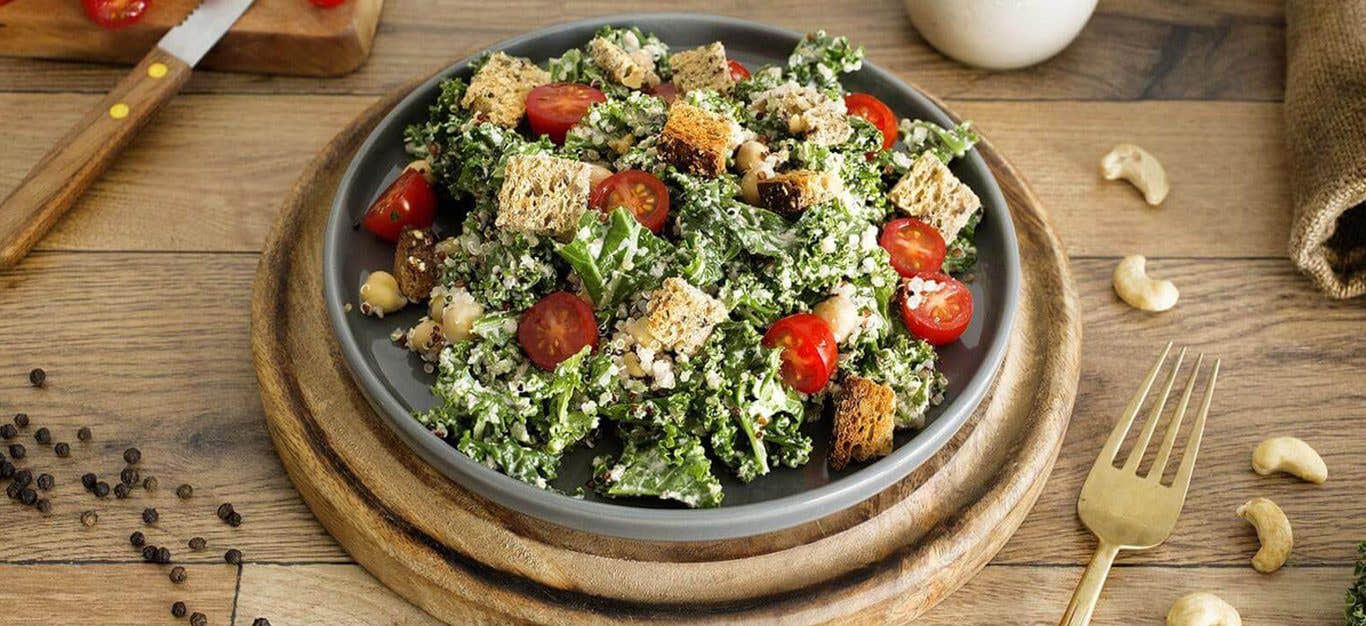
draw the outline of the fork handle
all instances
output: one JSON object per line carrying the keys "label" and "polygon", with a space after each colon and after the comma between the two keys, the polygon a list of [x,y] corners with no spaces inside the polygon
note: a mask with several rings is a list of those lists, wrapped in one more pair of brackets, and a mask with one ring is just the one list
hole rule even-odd
{"label": "fork handle", "polygon": [[1083,575],[1060,622],[1060,626],[1086,626],[1090,621],[1105,581],[1119,550],[1118,546],[1101,541],[1095,553]]}

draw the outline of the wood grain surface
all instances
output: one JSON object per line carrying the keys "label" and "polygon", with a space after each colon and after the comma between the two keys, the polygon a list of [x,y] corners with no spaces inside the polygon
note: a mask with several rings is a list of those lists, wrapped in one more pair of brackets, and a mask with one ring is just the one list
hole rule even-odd
{"label": "wood grain surface", "polygon": [[[1281,116],[1284,27],[1280,0],[1104,0],[1077,44],[1044,65],[1012,74],[971,70],[939,56],[914,35],[895,0],[864,3],[855,13],[812,0],[707,3],[679,2],[679,8],[744,16],[796,29],[820,27],[857,35],[873,60],[949,99],[951,107],[978,122],[1035,187],[1070,253],[1084,324],[1081,384],[1068,436],[1037,506],[987,569],[920,620],[929,624],[1054,624],[1095,544],[1074,516],[1076,497],[1087,468],[1156,344],[1173,337],[1224,355],[1225,369],[1187,507],[1169,543],[1153,551],[1122,556],[1101,600],[1097,625],[1160,624],[1172,599],[1183,592],[1211,589],[1237,605],[1249,624],[1338,624],[1355,542],[1365,539],[1366,439],[1355,437],[1363,417],[1363,304],[1324,300],[1283,258],[1288,216]],[[116,474],[122,449],[136,443],[163,486],[154,500],[167,527],[203,534],[212,546],[239,545],[247,556],[240,580],[218,550],[176,556],[189,561],[196,595],[213,585],[211,624],[248,624],[259,615],[277,624],[427,624],[431,620],[363,572],[309,514],[272,451],[251,366],[248,334],[250,290],[259,250],[284,194],[313,156],[348,121],[384,92],[447,61],[533,27],[576,17],[644,8],[637,2],[510,2],[491,14],[457,0],[393,0],[386,5],[371,60],[355,74],[334,81],[199,72],[150,127],[24,263],[0,276],[0,414],[24,410],[58,434],[91,424],[96,440],[61,463],[30,444],[30,464],[48,467],[58,478],[52,518],[0,501],[0,602],[10,623],[172,624],[167,607],[177,594],[160,567],[141,564],[126,543],[146,497],[95,502],[72,482],[85,470]],[[59,135],[127,71],[126,67],[0,58],[0,194],[7,193]],[[1168,205],[1150,210],[1121,184],[1099,182],[1094,161],[1119,140],[1149,145],[1178,180]],[[1323,452],[1334,475],[1322,488],[1253,474],[1247,465],[1251,448],[1262,436],[1289,433],[1308,439]],[[1266,577],[1248,567],[1256,537],[1231,509],[1258,494],[1280,501],[1295,526],[1297,545],[1286,568]],[[1154,273],[1176,279],[1183,298],[1172,312],[1153,316],[1129,309],[1114,297],[1108,278],[1119,255],[1147,253]],[[232,501],[247,517],[242,527],[230,530],[211,515],[221,501]],[[192,481],[199,495],[181,510],[165,485]],[[48,368],[47,389],[28,388],[25,372],[36,365]],[[92,506],[101,510],[101,524],[85,530],[74,516]]]}

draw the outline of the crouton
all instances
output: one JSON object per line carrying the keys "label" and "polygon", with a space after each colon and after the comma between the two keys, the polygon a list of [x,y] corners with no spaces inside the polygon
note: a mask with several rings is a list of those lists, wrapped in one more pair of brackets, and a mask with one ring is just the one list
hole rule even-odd
{"label": "crouton", "polygon": [[812,206],[831,200],[840,189],[841,185],[840,180],[834,173],[808,170],[794,170],[757,181],[757,188],[761,206],[776,212],[789,215],[799,214]]}
{"label": "crouton", "polygon": [[906,214],[919,218],[937,229],[946,242],[952,242],[974,212],[981,207],[981,201],[971,188],[959,181],[948,168],[933,154],[926,152],[919,157],[905,175],[887,194],[892,204]]}
{"label": "crouton", "polygon": [[795,133],[804,134],[806,139],[813,144],[824,146],[834,146],[844,143],[852,136],[853,128],[848,121],[845,106],[841,103],[829,103],[810,109],[794,117],[789,120],[789,130]]}
{"label": "crouton", "polygon": [[714,42],[705,46],[677,53],[670,57],[669,62],[672,72],[672,81],[680,93],[701,89],[709,89],[726,94],[734,84],[724,46],[719,42]]}
{"label": "crouton", "polygon": [[525,103],[528,92],[535,87],[550,83],[550,74],[527,59],[510,56],[502,52],[495,52],[473,77],[461,103],[464,107],[484,116],[494,123],[509,128],[516,127],[525,112]]}
{"label": "crouton", "polygon": [[634,57],[619,46],[601,37],[595,37],[589,44],[590,52],[594,63],[603,70],[610,80],[633,89],[657,86],[660,82],[659,76],[655,73],[652,60],[647,64],[639,62],[649,57],[638,58]]}
{"label": "crouton", "polygon": [[780,120],[786,123],[789,132],[805,135],[808,140],[818,145],[831,146],[843,143],[852,136],[853,129],[847,119],[847,110],[842,101],[831,97],[813,88],[790,82],[774,88],[760,92],[753,97],[750,108],[758,117]]}
{"label": "crouton", "polygon": [[720,115],[680,101],[671,106],[667,120],[658,143],[658,148],[665,161],[690,174],[711,177],[717,176],[725,171],[727,156],[730,152],[734,133],[731,122]]}
{"label": "crouton", "polygon": [[441,266],[436,249],[436,240],[430,230],[406,228],[401,233],[396,245],[393,274],[397,282],[400,292],[411,301],[426,300],[436,285],[441,274]]}
{"label": "crouton", "polygon": [[851,459],[858,462],[884,457],[892,451],[894,426],[895,394],[892,388],[861,377],[850,375],[843,382],[833,422],[833,434],[828,460],[831,469],[843,470]]}
{"label": "crouton", "polygon": [[714,326],[727,318],[728,312],[722,303],[681,278],[672,277],[665,280],[661,288],[649,293],[644,317],[629,329],[642,344],[655,348],[672,349],[676,354],[692,355],[709,337]]}
{"label": "crouton", "polygon": [[498,195],[498,213],[494,223],[497,228],[519,232],[550,235],[562,239],[572,236],[582,214],[586,211],[591,187],[591,168],[589,164],[564,158],[538,154],[534,155],[514,155],[508,159],[505,178]]}

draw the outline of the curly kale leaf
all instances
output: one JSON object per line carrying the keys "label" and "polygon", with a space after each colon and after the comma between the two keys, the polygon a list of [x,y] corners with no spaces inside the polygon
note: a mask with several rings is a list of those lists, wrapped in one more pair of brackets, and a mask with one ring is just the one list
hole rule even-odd
{"label": "curly kale leaf", "polygon": [[903,333],[894,333],[879,347],[866,351],[858,361],[841,360],[841,368],[893,388],[896,396],[896,410],[895,423],[898,428],[923,428],[926,414],[931,405],[937,403],[941,398],[947,380],[934,367],[936,355],[932,345]]}
{"label": "curly kale leaf", "polygon": [[405,148],[413,157],[437,161],[443,148],[453,135],[457,134],[470,117],[469,113],[460,106],[468,87],[467,82],[460,78],[450,78],[442,81],[439,86],[439,94],[436,102],[429,107],[428,121],[410,125],[404,130]]}
{"label": "curly kale leaf", "polygon": [[965,273],[977,262],[977,249],[975,243],[975,231],[983,216],[982,212],[979,208],[969,219],[953,241],[948,244],[946,256],[943,266],[943,271],[957,276]]}
{"label": "curly kale leaf", "polygon": [[911,161],[899,161],[909,168],[910,162],[923,153],[930,152],[947,165],[954,158],[961,157],[982,139],[972,126],[972,121],[965,121],[951,129],[946,129],[932,122],[921,120],[909,120],[903,119],[899,127],[901,139],[909,149]]}
{"label": "curly kale leaf", "polygon": [[809,34],[799,42],[788,59],[787,68],[789,77],[799,84],[807,85],[838,96],[842,89],[838,80],[842,74],[856,71],[861,68],[865,50],[860,46],[853,46],[847,37],[832,37],[822,30]]}
{"label": "curly kale leaf", "polygon": [[575,271],[592,300],[599,309],[613,308],[629,296],[656,288],[664,278],[666,267],[663,262],[672,257],[673,247],[669,242],[656,236],[638,222],[630,211],[624,208],[617,208],[605,224],[600,221],[598,211],[588,211],[581,218],[579,228],[571,242],[558,247],[557,252]]}
{"label": "curly kale leaf", "polygon": [[641,139],[658,135],[667,120],[667,104],[660,98],[635,91],[620,97],[614,96],[592,106],[582,120],[568,131],[562,151],[569,157],[593,161],[610,162],[636,145]]}
{"label": "curly kale leaf", "polygon": [[628,439],[620,456],[613,462],[603,457],[594,460],[594,474],[599,477],[599,490],[606,495],[614,497],[633,496],[650,496],[679,501],[689,506],[709,508],[719,506],[723,497],[722,486],[711,471],[711,464],[700,441],[694,437],[682,435],[675,438],[661,438],[654,441],[639,442]]}
{"label": "curly kale leaf", "polygon": [[475,299],[491,309],[511,309],[519,311],[528,308],[541,297],[557,289],[560,282],[560,268],[556,266],[555,243],[548,238],[496,229],[492,224],[494,210],[491,201],[484,201],[467,214],[453,251],[444,262],[443,284],[465,284]]}
{"label": "curly kale leaf", "polygon": [[1351,586],[1346,592],[1345,626],[1366,626],[1366,540],[1358,545],[1358,559],[1354,571],[1354,580]]}
{"label": "curly kale leaf", "polygon": [[783,255],[793,243],[793,233],[790,224],[777,213],[736,200],[740,188],[734,181],[726,178],[704,179],[672,171],[669,178],[683,189],[683,200],[678,210],[678,225],[680,233],[685,236],[695,233],[712,239],[726,249],[739,248],[756,256],[775,257]]}

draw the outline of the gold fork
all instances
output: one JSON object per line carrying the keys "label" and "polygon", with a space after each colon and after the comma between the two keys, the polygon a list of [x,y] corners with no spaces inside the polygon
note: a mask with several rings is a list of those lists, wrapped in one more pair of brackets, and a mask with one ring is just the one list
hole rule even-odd
{"label": "gold fork", "polygon": [[1168,343],[1108,438],[1086,480],[1078,504],[1079,517],[1098,539],[1097,550],[1080,581],[1060,624],[1067,626],[1083,626],[1089,622],[1106,578],[1119,551],[1148,549],[1157,546],[1169,536],[1182,509],[1190,482],[1217,379],[1220,361],[1216,358],[1210,372],[1202,403],[1183,453],[1179,468],[1171,485],[1166,487],[1161,481],[1204,360],[1204,354],[1199,355],[1156,457],[1146,476],[1139,476],[1138,470],[1179,372],[1186,352],[1182,349],[1165,383],[1165,389],[1152,407],[1143,429],[1122,468],[1115,468],[1114,463],[1120,447],[1169,354],[1172,344]]}

